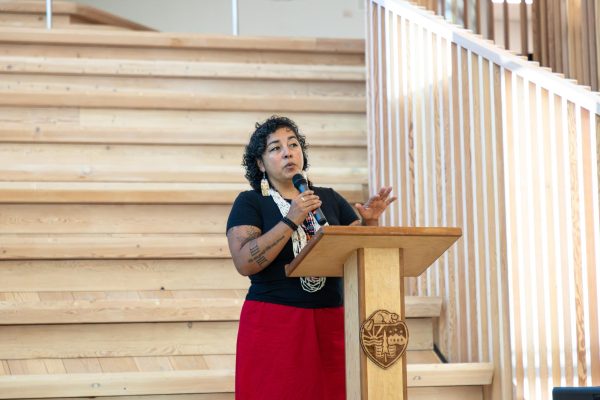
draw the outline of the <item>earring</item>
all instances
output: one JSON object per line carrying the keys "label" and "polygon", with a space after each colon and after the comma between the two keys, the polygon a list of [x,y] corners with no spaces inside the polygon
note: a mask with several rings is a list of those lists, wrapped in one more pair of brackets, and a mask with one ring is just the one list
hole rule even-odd
{"label": "earring", "polygon": [[266,197],[270,196],[269,190],[270,188],[269,183],[266,176],[266,172],[263,172],[263,177],[261,180],[261,190],[262,196]]}

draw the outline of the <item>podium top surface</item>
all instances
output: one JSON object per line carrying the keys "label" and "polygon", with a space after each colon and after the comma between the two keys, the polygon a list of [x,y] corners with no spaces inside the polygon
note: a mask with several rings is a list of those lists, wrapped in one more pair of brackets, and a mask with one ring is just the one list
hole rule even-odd
{"label": "podium top surface", "polygon": [[404,250],[404,276],[409,277],[419,276],[434,262],[456,241],[462,236],[461,228],[431,228],[340,226],[325,226],[316,233],[293,261],[286,268],[286,274],[291,277],[310,276],[316,276],[339,277],[343,276],[343,267],[344,263],[353,251],[363,248],[398,248]]}

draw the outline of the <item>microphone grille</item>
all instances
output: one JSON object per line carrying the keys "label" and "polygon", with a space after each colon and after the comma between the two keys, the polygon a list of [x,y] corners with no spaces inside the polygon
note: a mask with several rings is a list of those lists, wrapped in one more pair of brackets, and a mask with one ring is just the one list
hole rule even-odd
{"label": "microphone grille", "polygon": [[293,176],[292,181],[294,185],[294,186],[298,187],[301,184],[307,184],[307,183],[302,174],[298,173]]}

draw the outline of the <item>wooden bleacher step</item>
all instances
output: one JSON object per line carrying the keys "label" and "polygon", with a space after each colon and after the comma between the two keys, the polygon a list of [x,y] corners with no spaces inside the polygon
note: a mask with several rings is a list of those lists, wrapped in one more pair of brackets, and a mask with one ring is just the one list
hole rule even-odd
{"label": "wooden bleacher step", "polygon": [[[246,145],[254,124],[265,119],[268,115],[263,112],[217,111],[114,109],[108,104],[104,108],[62,107],[0,107],[0,142],[39,143],[80,143],[127,144],[216,145],[238,145],[241,150]],[[353,113],[305,113],[293,112],[289,114],[296,122],[306,136],[311,148],[322,147],[333,149],[340,147],[355,147],[366,148],[366,121],[364,115]]]}
{"label": "wooden bleacher step", "polygon": [[0,56],[48,57],[73,58],[161,60],[232,62],[276,64],[351,65],[364,66],[364,40],[302,38],[301,39],[227,36],[123,31],[118,32],[85,30],[75,32],[68,30],[54,29],[50,31],[42,31],[38,29],[12,28],[2,27],[0,31]]}
{"label": "wooden bleacher step", "polygon": [[[229,322],[152,324],[153,328],[143,323],[115,324],[113,314],[107,314],[107,324],[80,325],[64,324],[63,313],[54,314],[55,325],[38,325],[34,315],[28,326],[7,326],[0,328],[1,344],[11,340],[10,334],[22,336],[19,347],[0,346],[0,353],[5,376],[0,376],[0,398],[50,398],[78,396],[171,395],[182,393],[231,393],[233,382],[233,351],[236,328],[231,324],[232,332],[226,335],[229,339],[223,341],[223,333],[229,329],[221,325]],[[418,337],[429,336],[427,343],[413,343],[408,353],[409,364],[408,377],[410,398],[420,399],[443,392],[450,399],[480,399],[481,386],[491,381],[491,366],[482,364],[441,364],[433,358],[434,363],[424,363],[426,354],[432,355],[432,317],[440,314],[441,298],[408,297],[406,303],[410,329]],[[62,362],[71,372],[83,365],[89,372],[58,373]],[[146,348],[156,349],[150,365],[145,361],[150,357],[140,357],[137,353],[147,354]],[[39,371],[40,362],[47,372],[41,375],[37,373],[8,374],[13,371]],[[194,361],[184,354],[189,351],[203,354]],[[169,366],[161,372],[150,370],[160,365]],[[218,319],[223,318],[218,309],[211,316]],[[216,352],[229,352],[231,356],[210,354]],[[185,341],[187,348],[172,345]],[[18,301],[8,302],[12,308],[17,307]],[[210,333],[214,329],[220,333],[218,338]],[[104,328],[113,332],[112,336],[103,333]],[[39,344],[42,339],[39,334],[46,338],[44,345]],[[189,370],[194,365],[203,369]],[[193,327],[199,323],[200,331]],[[417,328],[411,325],[417,320]],[[181,334],[189,339],[181,340]],[[176,308],[175,303],[167,304]]]}
{"label": "wooden bleacher step", "polygon": [[355,65],[267,64],[263,63],[209,62],[195,62],[172,60],[103,59],[105,60],[79,58],[7,56],[0,57],[0,72],[7,74],[14,74],[70,76],[77,76],[81,75],[98,76],[135,77],[153,79],[160,78],[221,79],[235,79],[275,81],[279,80],[324,82],[331,81],[365,83],[365,66]]}
{"label": "wooden bleacher step", "polygon": [[[151,182],[144,183],[138,182],[47,182],[32,181],[28,182],[0,182],[0,203],[39,203],[72,204],[102,203],[121,204],[232,204],[239,192],[250,189],[248,183],[173,183]],[[358,183],[320,183],[320,185],[334,188],[351,203],[362,202],[365,197],[366,185]]]}

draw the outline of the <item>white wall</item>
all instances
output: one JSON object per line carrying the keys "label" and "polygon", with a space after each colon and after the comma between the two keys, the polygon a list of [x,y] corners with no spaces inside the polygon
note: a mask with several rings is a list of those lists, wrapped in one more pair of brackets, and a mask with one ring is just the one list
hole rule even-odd
{"label": "white wall", "polygon": [[[268,36],[364,38],[364,0],[238,0],[239,33],[243,36]],[[99,8],[161,31],[172,32],[189,32],[209,34],[232,34],[231,9],[233,3],[229,0],[74,0],[78,3],[85,4]]]}

